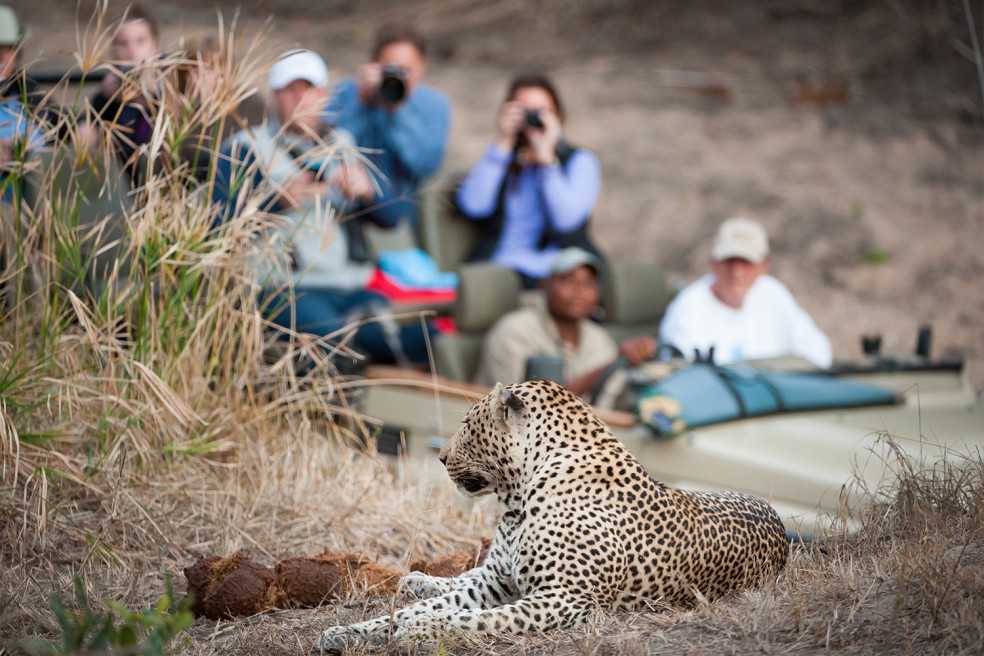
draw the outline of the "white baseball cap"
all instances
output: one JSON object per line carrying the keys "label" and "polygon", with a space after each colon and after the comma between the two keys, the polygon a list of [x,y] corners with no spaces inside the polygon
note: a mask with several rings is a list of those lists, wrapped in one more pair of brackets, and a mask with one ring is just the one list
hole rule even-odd
{"label": "white baseball cap", "polygon": [[731,258],[740,258],[759,265],[768,257],[769,247],[767,234],[763,226],[757,222],[749,219],[735,217],[725,221],[718,230],[713,243],[711,256],[714,261],[721,261]]}
{"label": "white baseball cap", "polygon": [[282,54],[276,63],[271,67],[269,75],[269,85],[272,90],[280,90],[296,80],[306,80],[316,87],[327,88],[328,84],[328,72],[325,64],[320,56],[309,50],[295,49]]}
{"label": "white baseball cap", "polygon": [[19,24],[14,10],[9,5],[0,5],[0,45],[7,46],[17,46],[27,37],[28,31]]}

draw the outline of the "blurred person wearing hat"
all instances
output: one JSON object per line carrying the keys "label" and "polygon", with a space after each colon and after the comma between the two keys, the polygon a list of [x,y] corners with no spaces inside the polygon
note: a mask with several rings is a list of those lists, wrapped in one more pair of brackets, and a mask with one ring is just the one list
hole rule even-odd
{"label": "blurred person wearing hat", "polygon": [[[331,334],[353,320],[367,317],[386,305],[386,299],[365,289],[375,270],[371,264],[352,261],[345,232],[339,229],[339,217],[352,207],[355,200],[372,189],[366,169],[354,158],[354,142],[345,130],[326,128],[322,119],[329,92],[327,67],[319,55],[309,50],[292,50],[281,55],[268,72],[272,99],[269,119],[258,125],[245,128],[223,142],[216,163],[215,199],[227,219],[248,212],[275,213],[285,220],[266,232],[275,253],[257,270],[268,305],[275,310],[271,320],[285,327],[321,335]],[[405,359],[418,363],[427,359],[424,331],[418,323],[396,329],[399,347],[394,345],[394,336],[374,321],[360,326],[353,345],[380,363]]]}
{"label": "blurred person wearing hat", "polygon": [[[7,5],[0,5],[0,83],[6,86],[6,82],[16,77],[19,67],[20,48],[29,33],[19,22],[13,9]],[[4,95],[8,94],[5,89]]]}
{"label": "blurred person wearing hat", "polygon": [[362,230],[367,221],[383,228],[394,228],[406,221],[416,232],[418,195],[422,184],[436,173],[444,159],[451,117],[451,104],[446,95],[422,82],[427,66],[425,40],[411,24],[396,22],[383,25],[377,30],[370,52],[370,60],[359,68],[357,77],[342,79],[334,87],[330,103],[326,110],[326,121],[349,132],[379,175],[378,184],[370,191],[357,199],[358,216],[346,223],[361,252],[360,257],[369,257]]}
{"label": "blurred person wearing hat", "polygon": [[498,382],[508,384],[523,381],[527,361],[531,356],[544,355],[560,356],[563,361],[563,383],[573,393],[583,395],[591,391],[611,364],[624,356],[632,366],[638,365],[656,354],[656,339],[648,335],[629,338],[618,345],[602,327],[590,319],[596,310],[600,299],[603,264],[597,256],[576,247],[559,250],[554,256],[548,274],[540,283],[545,303],[537,306],[521,308],[506,315],[494,324],[485,338],[475,383],[490,386]]}
{"label": "blurred person wearing hat", "polygon": [[792,355],[804,358],[822,368],[828,368],[832,361],[830,342],[806,311],[800,307],[789,290],[769,274],[769,247],[767,233],[760,223],[736,216],[724,222],[716,233],[711,252],[711,272],[682,290],[670,303],[660,327],[660,341],[676,346],[688,359],[710,360],[720,365],[738,361]]}
{"label": "blurred person wearing hat", "polygon": [[0,203],[9,204],[15,198],[9,169],[12,161],[21,160],[33,149],[40,147],[44,142],[39,118],[30,111],[30,102],[33,98],[32,83],[20,69],[20,55],[23,42],[28,32],[21,26],[14,11],[8,5],[0,5]]}

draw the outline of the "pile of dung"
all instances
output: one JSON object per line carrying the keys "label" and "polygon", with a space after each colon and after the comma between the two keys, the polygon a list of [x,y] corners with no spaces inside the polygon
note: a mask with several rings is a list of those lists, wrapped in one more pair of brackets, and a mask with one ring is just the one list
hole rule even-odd
{"label": "pile of dung", "polygon": [[[206,617],[215,620],[246,616],[268,609],[313,607],[355,592],[379,595],[394,594],[405,571],[377,563],[361,554],[345,554],[325,548],[324,553],[315,556],[288,558],[277,563],[272,569],[251,560],[241,551],[227,557],[205,556],[184,570],[188,585],[188,593],[193,599],[192,609],[196,617]],[[433,576],[454,577],[485,561],[491,541],[484,538],[481,546],[473,552],[457,551],[432,561],[418,560],[411,565],[411,571],[420,571]]]}
{"label": "pile of dung", "polygon": [[410,571],[416,571],[432,576],[450,578],[455,577],[467,571],[484,563],[487,558],[492,542],[490,538],[482,538],[480,547],[474,553],[460,550],[430,561],[423,559],[415,561],[410,565]]}
{"label": "pile of dung", "polygon": [[243,552],[237,552],[226,558],[211,556],[202,558],[193,565],[184,569],[188,584],[188,593],[194,600],[192,610],[196,617],[204,616],[213,619],[226,619],[237,616],[251,615],[266,608],[287,608],[287,599],[272,570],[247,558]]}

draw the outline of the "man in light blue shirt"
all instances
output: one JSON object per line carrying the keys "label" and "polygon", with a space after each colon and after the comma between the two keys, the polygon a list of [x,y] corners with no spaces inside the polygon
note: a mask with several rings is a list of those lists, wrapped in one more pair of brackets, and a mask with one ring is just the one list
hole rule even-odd
{"label": "man in light blue shirt", "polygon": [[425,43],[412,27],[399,24],[382,26],[377,33],[369,62],[360,67],[357,78],[347,78],[337,84],[326,112],[326,122],[347,130],[380,175],[377,188],[359,198],[355,214],[360,218],[347,223],[354,224],[367,220],[381,227],[394,228],[403,221],[409,221],[416,231],[416,207],[421,184],[438,170],[444,158],[451,114],[449,99],[443,93],[420,83],[426,68]]}

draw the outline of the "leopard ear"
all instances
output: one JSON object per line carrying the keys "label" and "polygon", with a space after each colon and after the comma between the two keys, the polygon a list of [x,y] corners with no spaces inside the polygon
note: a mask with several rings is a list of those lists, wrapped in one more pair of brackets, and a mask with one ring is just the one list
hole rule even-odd
{"label": "leopard ear", "polygon": [[525,409],[525,406],[520,398],[502,386],[501,383],[497,383],[492,393],[492,400],[491,407],[494,420],[498,422],[509,424],[513,423],[522,416]]}

